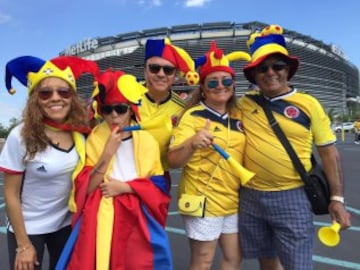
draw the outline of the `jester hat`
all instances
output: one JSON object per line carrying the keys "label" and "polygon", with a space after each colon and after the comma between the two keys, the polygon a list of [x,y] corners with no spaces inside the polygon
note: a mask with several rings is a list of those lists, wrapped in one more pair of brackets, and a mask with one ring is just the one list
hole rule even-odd
{"label": "jester hat", "polygon": [[281,26],[277,25],[269,25],[263,29],[260,33],[256,32],[251,34],[247,43],[248,48],[249,46],[251,57],[251,62],[247,65],[243,69],[245,77],[252,83],[255,83],[252,70],[259,65],[268,57],[274,54],[278,54],[282,55],[289,66],[288,80],[290,80],[293,76],[297,70],[299,65],[299,59],[293,56],[289,56],[288,49],[287,51],[285,39],[283,35],[283,30]]}
{"label": "jester hat", "polygon": [[199,79],[198,75],[195,70],[195,64],[193,60],[189,54],[183,49],[179,47],[172,45],[169,39],[147,39],[145,46],[145,62],[152,57],[159,57],[163,58],[167,60],[173,64],[177,70],[181,71],[181,76],[185,77],[186,81],[188,85],[195,85],[198,83]]}
{"label": "jester hat", "polygon": [[23,85],[28,87],[29,95],[38,83],[44,79],[50,77],[55,77],[65,80],[76,92],[76,79],[83,73],[90,73],[94,76],[99,73],[99,69],[96,63],[92,61],[73,56],[60,56],[48,61],[45,61],[39,58],[31,56],[22,56],[13,59],[6,64],[5,79],[5,83],[9,93],[13,95],[16,91],[12,86],[12,76],[16,77]]}
{"label": "jester hat", "polygon": [[140,120],[140,116],[138,112],[138,106],[140,105],[143,94],[147,92],[147,88],[137,81],[135,77],[131,75],[127,74],[120,70],[114,71],[110,68],[97,76],[96,81],[96,85],[92,94],[92,98],[94,99],[93,106],[95,113],[95,118],[101,117],[100,105],[105,105],[120,104],[122,103],[129,104],[137,119]]}
{"label": "jester hat", "polygon": [[230,66],[231,61],[240,60],[250,61],[251,57],[247,52],[237,51],[224,55],[223,50],[217,47],[216,42],[212,40],[209,51],[206,54],[195,60],[195,66],[199,69],[200,79],[202,81],[211,73],[218,71],[222,71],[230,73],[232,77],[235,77],[235,73],[234,69]]}

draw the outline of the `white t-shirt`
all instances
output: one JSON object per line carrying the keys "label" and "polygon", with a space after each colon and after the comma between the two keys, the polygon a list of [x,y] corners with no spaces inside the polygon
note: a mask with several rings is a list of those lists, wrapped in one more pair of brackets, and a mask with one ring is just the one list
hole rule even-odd
{"label": "white t-shirt", "polygon": [[113,170],[111,174],[111,176],[115,178],[120,181],[125,182],[130,181],[138,177],[137,175],[135,163],[133,146],[133,142],[132,138],[128,138],[128,139],[123,140],[120,145],[116,152],[115,157],[115,161],[113,166]]}
{"label": "white t-shirt", "polygon": [[[22,208],[27,234],[42,234],[56,231],[71,223],[71,215],[68,208],[68,202],[72,184],[71,177],[73,171],[79,159],[79,157],[74,146],[68,151],[63,150],[49,145],[44,152],[37,153],[33,160],[23,160],[25,153],[25,147],[20,132],[23,125],[19,125],[12,130],[7,139],[0,156],[0,167],[13,171],[20,172],[24,172],[23,184],[21,194],[21,200]],[[13,231],[11,226],[9,223],[9,230]]]}

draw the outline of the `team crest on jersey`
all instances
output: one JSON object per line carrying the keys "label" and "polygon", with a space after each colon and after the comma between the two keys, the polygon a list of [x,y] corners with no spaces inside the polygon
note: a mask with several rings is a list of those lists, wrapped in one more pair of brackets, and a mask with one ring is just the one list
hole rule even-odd
{"label": "team crest on jersey", "polygon": [[298,108],[294,106],[287,106],[284,110],[284,115],[289,118],[293,119],[296,118],[300,115],[300,112]]}
{"label": "team crest on jersey", "polygon": [[237,121],[236,124],[236,126],[238,130],[243,132],[244,131],[244,127],[242,121]]}
{"label": "team crest on jersey", "polygon": [[172,115],[171,118],[172,126],[175,127],[177,125],[178,117],[177,115]]}

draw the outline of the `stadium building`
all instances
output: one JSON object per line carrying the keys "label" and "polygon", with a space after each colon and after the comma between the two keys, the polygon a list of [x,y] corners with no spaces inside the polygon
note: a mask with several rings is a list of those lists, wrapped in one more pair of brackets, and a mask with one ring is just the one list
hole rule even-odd
{"label": "stadium building", "polygon": [[[162,38],[168,37],[172,43],[185,49],[195,59],[205,53],[209,48],[211,40],[216,40],[218,47],[222,48],[227,53],[238,50],[247,51],[246,41],[250,33],[263,28],[266,24],[258,22],[242,23],[220,22],[182,25],[145,30],[121,34],[113,36],[98,38],[89,38],[64,50],[60,55],[74,55],[97,61],[102,71],[108,68],[119,69],[136,76],[139,81],[143,80],[144,58],[144,46],[147,39]],[[343,52],[334,45],[329,45],[313,38],[284,28],[284,35],[286,39],[289,53],[300,58],[300,68],[290,82],[300,91],[307,92],[318,98],[328,111],[344,114],[360,108],[359,73],[356,66],[347,60]],[[244,77],[242,69],[246,62],[234,62],[232,64],[236,72],[236,91],[239,96],[243,94],[248,90],[249,84]],[[88,98],[92,89],[92,76],[83,74],[78,83],[80,95]],[[176,83],[174,90],[181,92],[187,92],[193,89],[180,79]]]}

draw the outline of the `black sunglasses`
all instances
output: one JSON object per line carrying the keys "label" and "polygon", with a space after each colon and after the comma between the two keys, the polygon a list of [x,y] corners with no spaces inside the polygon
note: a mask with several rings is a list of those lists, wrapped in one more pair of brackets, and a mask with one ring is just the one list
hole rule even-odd
{"label": "black sunglasses", "polygon": [[[217,80],[213,79],[214,80],[210,80],[207,82],[207,86],[209,89],[216,88],[219,86],[219,82],[221,81]],[[221,82],[224,87],[228,87],[232,85],[233,83],[233,79],[231,78],[224,78],[220,80],[222,81]]]}
{"label": "black sunglasses", "polygon": [[169,65],[162,66],[158,64],[149,64],[148,67],[150,72],[154,74],[155,74],[159,73],[162,68],[164,73],[164,74],[168,76],[170,76],[174,74],[176,70],[176,68],[172,66],[167,66]]}
{"label": "black sunglasses", "polygon": [[66,99],[69,99],[73,94],[71,90],[67,88],[61,88],[53,90],[50,88],[43,88],[39,90],[38,94],[39,98],[43,100],[47,100],[51,98],[53,95],[55,91],[59,97]]}
{"label": "black sunglasses", "polygon": [[261,65],[255,69],[261,73],[266,73],[269,69],[270,68],[274,71],[280,71],[284,69],[288,66],[288,64],[282,61],[278,61],[270,65]]}
{"label": "black sunglasses", "polygon": [[128,110],[130,107],[130,105],[126,104],[117,104],[115,105],[101,105],[100,109],[102,114],[106,115],[110,114],[114,111],[118,114],[125,114]]}

